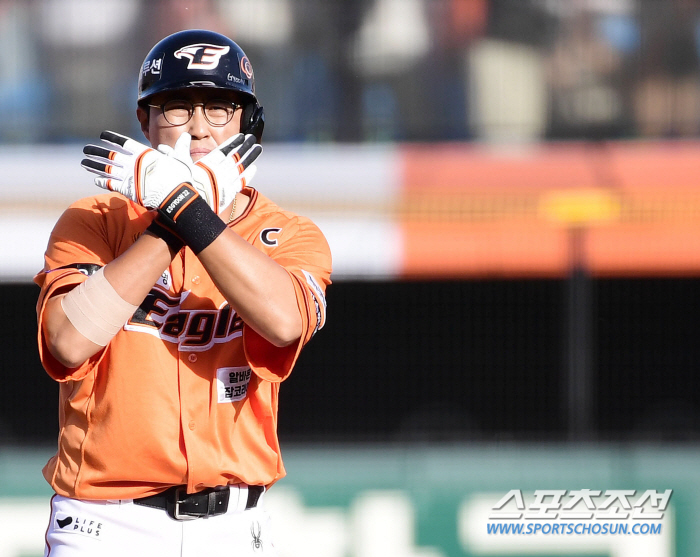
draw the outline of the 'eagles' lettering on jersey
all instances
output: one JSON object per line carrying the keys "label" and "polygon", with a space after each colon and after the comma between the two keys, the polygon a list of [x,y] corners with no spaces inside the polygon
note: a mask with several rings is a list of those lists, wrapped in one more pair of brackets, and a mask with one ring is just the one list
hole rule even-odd
{"label": "'eagles' lettering on jersey", "polygon": [[155,286],[123,328],[128,331],[151,334],[167,342],[178,343],[180,351],[205,351],[217,343],[225,342],[242,335],[243,321],[227,302],[218,310],[197,309],[193,310],[182,309],[181,305],[190,292],[184,291],[181,296],[174,296]]}

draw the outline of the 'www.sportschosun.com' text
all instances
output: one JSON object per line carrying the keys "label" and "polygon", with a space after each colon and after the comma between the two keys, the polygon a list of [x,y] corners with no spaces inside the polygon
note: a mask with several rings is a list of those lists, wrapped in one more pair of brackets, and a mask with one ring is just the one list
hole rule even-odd
{"label": "'www.sportschosun.com' text", "polygon": [[639,523],[630,525],[626,523],[580,523],[487,523],[487,534],[520,535],[533,535],[538,534],[553,535],[661,535],[662,523]]}

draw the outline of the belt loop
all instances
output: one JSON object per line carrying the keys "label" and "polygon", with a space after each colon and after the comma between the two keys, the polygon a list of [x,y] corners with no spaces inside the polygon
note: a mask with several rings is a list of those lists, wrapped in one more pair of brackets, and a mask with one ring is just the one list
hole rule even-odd
{"label": "belt loop", "polygon": [[262,496],[266,490],[266,486],[259,486],[248,486],[247,502],[245,511],[246,510],[257,507],[258,505],[262,503]]}
{"label": "belt loop", "polygon": [[[211,514],[224,514],[220,511],[228,509],[230,498],[230,489],[229,485],[224,487],[216,488],[210,493],[208,503],[209,505],[207,517]],[[217,493],[221,494],[217,502]]]}
{"label": "belt loop", "polygon": [[208,495],[208,503],[205,518],[207,518],[211,515],[216,511],[216,498],[217,494],[215,491],[211,491]]}
{"label": "belt loop", "polygon": [[246,509],[248,498],[248,490],[249,488],[247,484],[243,483],[237,484],[238,492],[238,498],[237,511],[240,512],[245,511]]}

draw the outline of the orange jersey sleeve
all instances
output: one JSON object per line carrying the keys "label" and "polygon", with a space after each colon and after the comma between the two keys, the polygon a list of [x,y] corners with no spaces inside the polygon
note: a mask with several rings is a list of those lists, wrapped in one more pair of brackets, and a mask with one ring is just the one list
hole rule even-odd
{"label": "orange jersey sleeve", "polygon": [[59,291],[67,290],[85,280],[92,271],[109,263],[130,246],[154,218],[146,209],[117,194],[108,193],[101,195],[82,199],[72,204],[57,221],[49,239],[43,270],[34,277],[34,281],[41,289],[37,305],[38,327],[38,343],[40,356],[46,370],[52,378],[61,381],[83,378],[102,357],[102,350],[79,368],[68,370],[56,361],[47,349],[43,333],[43,307],[50,296]]}
{"label": "orange jersey sleeve", "polygon": [[302,321],[303,333],[299,341],[285,348],[276,348],[251,328],[244,326],[244,343],[247,357],[256,374],[269,381],[281,381],[289,375],[302,348],[326,322],[326,306],[325,291],[331,280],[331,254],[327,241],[316,225],[308,219],[283,211],[257,192],[254,212],[243,220],[240,233],[237,226],[233,228],[288,271],[293,284]]}

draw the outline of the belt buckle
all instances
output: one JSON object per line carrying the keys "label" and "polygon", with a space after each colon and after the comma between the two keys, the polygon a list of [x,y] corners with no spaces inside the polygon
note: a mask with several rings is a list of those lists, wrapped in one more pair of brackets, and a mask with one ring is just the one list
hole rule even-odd
{"label": "belt buckle", "polygon": [[179,510],[180,500],[180,493],[185,492],[186,496],[186,487],[179,487],[175,489],[174,498],[173,519],[180,521],[186,521],[195,520],[201,517],[198,516],[187,515],[180,514]]}

